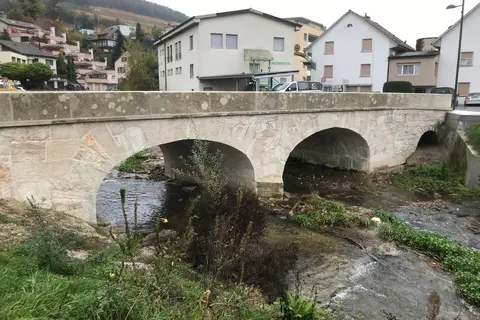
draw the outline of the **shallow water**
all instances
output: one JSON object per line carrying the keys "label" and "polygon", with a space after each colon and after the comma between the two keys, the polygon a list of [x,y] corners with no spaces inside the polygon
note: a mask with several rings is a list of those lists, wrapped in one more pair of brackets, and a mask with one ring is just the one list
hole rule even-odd
{"label": "shallow water", "polygon": [[[383,319],[382,309],[400,319],[426,319],[428,295],[435,290],[440,294],[442,302],[439,319],[480,319],[480,314],[473,312],[456,294],[452,276],[448,274],[431,261],[411,252],[404,251],[392,245],[383,243],[371,232],[349,230],[347,236],[361,244],[375,259],[371,257],[361,248],[345,238],[326,231],[318,232],[307,230],[277,216],[270,216],[267,220],[267,237],[270,242],[294,241],[299,244],[299,259],[296,270],[301,280],[301,290],[304,296],[313,296],[319,304],[354,315],[361,315],[359,319]],[[286,173],[285,189],[290,199],[279,205],[274,203],[278,216],[285,216],[299,195],[313,193],[351,205],[392,210],[399,218],[419,229],[440,232],[474,248],[480,248],[480,201],[457,205],[449,203],[421,206],[414,203],[425,198],[404,190],[392,187],[369,175],[339,171],[316,167],[290,167]],[[117,226],[123,225],[119,190],[124,187],[127,191],[127,214],[129,221],[133,222],[133,209],[136,197],[139,224],[146,230],[151,230],[167,196],[172,196],[180,213],[190,195],[183,186],[173,185],[164,181],[136,180],[134,175],[119,178],[118,172],[111,172],[100,188],[97,198],[97,216]],[[181,226],[183,218],[182,214],[168,218],[172,226]],[[293,271],[288,280],[293,290],[296,284],[296,275]]]}

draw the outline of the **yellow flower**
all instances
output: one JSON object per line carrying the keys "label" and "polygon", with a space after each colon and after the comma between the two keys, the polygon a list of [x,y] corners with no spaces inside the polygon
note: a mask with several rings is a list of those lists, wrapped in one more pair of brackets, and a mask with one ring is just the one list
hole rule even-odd
{"label": "yellow flower", "polygon": [[109,273],[109,278],[110,280],[114,280],[115,276],[115,273],[111,273],[113,272]]}
{"label": "yellow flower", "polygon": [[161,220],[160,218],[161,222],[165,224],[168,223],[168,219],[166,218],[161,218]]}

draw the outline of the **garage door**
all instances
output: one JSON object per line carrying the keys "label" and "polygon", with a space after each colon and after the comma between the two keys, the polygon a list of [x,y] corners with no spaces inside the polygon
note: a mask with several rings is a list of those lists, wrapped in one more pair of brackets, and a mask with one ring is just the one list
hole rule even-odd
{"label": "garage door", "polygon": [[372,87],[370,86],[361,86],[360,88],[360,92],[370,92],[372,91]]}
{"label": "garage door", "polygon": [[349,92],[357,92],[357,86],[347,86],[346,91]]}

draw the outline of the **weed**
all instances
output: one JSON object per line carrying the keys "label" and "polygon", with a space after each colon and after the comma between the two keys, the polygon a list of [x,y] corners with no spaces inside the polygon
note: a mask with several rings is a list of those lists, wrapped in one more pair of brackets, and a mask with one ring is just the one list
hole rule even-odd
{"label": "weed", "polygon": [[480,153],[480,122],[471,127],[468,131],[467,134],[468,143],[473,146],[473,147],[476,151]]}
{"label": "weed", "polygon": [[454,170],[446,163],[435,163],[433,164],[422,164],[411,168],[404,172],[395,172],[390,175],[390,182],[394,185],[415,192],[420,192],[431,196],[437,193],[448,196],[456,196],[462,198],[476,198],[480,197],[480,191],[464,186],[462,175]]}
{"label": "weed", "polygon": [[296,214],[294,218],[296,222],[307,228],[317,229],[323,227],[337,227],[348,228],[357,227],[368,228],[372,226],[372,223],[368,217],[348,210],[342,204],[324,199],[316,195],[312,195],[308,201],[308,208],[303,212]]}
{"label": "weed", "polygon": [[131,156],[124,161],[119,165],[118,170],[121,172],[130,173],[134,173],[141,169],[143,161],[148,158],[149,154],[145,151],[141,151]]}
{"label": "weed", "polygon": [[0,212],[0,224],[12,224],[21,225],[25,225],[25,221],[19,219],[13,218],[8,215],[4,213]]}

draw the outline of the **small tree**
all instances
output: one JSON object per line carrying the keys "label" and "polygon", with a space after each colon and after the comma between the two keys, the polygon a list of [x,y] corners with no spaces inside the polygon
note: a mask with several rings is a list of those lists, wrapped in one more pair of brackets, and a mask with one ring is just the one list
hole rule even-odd
{"label": "small tree", "polygon": [[404,81],[390,81],[385,83],[383,88],[383,92],[387,92],[408,93],[413,93],[414,91],[413,87],[411,83],[412,82]]}
{"label": "small tree", "polygon": [[67,80],[71,81],[76,82],[77,78],[77,73],[76,68],[74,62],[74,58],[70,56],[68,58],[67,56],[66,74],[65,73]]}
{"label": "small tree", "polygon": [[155,71],[158,67],[157,58],[157,53],[154,51],[147,51],[138,40],[131,40],[125,46],[126,50],[129,54],[126,77],[120,81],[118,86],[120,90],[133,91],[147,91],[158,90],[158,79]]}
{"label": "small tree", "polygon": [[162,29],[156,26],[156,25],[152,28],[152,32],[151,33],[154,40],[156,40],[160,38],[162,34]]}
{"label": "small tree", "polygon": [[33,19],[36,19],[41,16],[45,13],[46,7],[43,0],[17,0],[20,4],[23,10],[23,13],[25,17],[29,17]]}
{"label": "small tree", "polygon": [[4,28],[2,32],[0,34],[0,40],[5,40],[10,41],[12,40],[9,33],[7,29]]}
{"label": "small tree", "polygon": [[51,79],[53,75],[52,69],[48,65],[38,62],[33,63],[25,65],[25,78],[22,83],[26,88],[33,89],[39,89],[43,87],[45,82]]}
{"label": "small tree", "polygon": [[66,77],[67,73],[67,67],[65,59],[65,55],[64,53],[60,53],[58,56],[57,63],[57,74],[62,77]]}
{"label": "small tree", "polygon": [[26,77],[26,71],[25,69],[26,65],[21,63],[14,62],[10,62],[8,63],[2,64],[0,67],[0,75],[1,73],[3,77],[6,77],[10,79],[10,80],[24,82]]}
{"label": "small tree", "polygon": [[144,38],[144,34],[140,23],[137,23],[136,26],[135,36],[137,41],[143,42]]}

